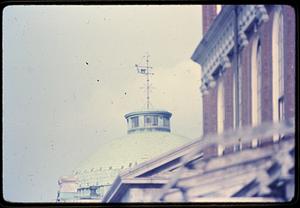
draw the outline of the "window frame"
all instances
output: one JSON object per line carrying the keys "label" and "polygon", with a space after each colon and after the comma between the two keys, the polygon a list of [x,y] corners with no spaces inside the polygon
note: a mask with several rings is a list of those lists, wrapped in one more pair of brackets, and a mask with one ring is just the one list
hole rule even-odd
{"label": "window frame", "polygon": [[139,117],[138,116],[135,116],[130,118],[131,120],[131,128],[138,128],[139,126]]}

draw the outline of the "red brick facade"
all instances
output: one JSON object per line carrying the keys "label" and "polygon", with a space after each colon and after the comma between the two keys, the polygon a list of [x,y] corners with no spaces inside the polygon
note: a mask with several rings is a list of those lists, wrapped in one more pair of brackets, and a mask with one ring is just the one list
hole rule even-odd
{"label": "red brick facade", "polygon": [[203,34],[205,34],[209,28],[216,15],[216,6],[210,5],[202,5],[202,18]]}
{"label": "red brick facade", "polygon": [[[211,99],[212,97],[216,98],[217,94],[217,90],[216,89],[212,89],[209,95],[203,97],[203,134],[216,132],[217,130],[217,117],[216,113],[212,113],[212,111],[216,111],[217,107],[217,104],[216,99]],[[202,5],[202,18],[203,26],[202,24],[203,31],[203,35],[206,33],[216,16],[216,6],[212,5]]]}
{"label": "red brick facade", "polygon": [[285,50],[284,57],[285,63],[284,61],[285,73],[284,81],[285,83],[285,90],[284,92],[286,97],[285,102],[285,116],[288,118],[295,117],[295,64],[296,66],[295,57],[295,35],[296,31],[295,18],[295,14],[294,9],[288,6],[284,6],[283,8],[284,22],[284,40]]}
{"label": "red brick facade", "polygon": [[[261,104],[262,110],[261,114],[262,122],[273,120],[272,87],[272,30],[274,18],[274,6],[266,6],[269,20],[257,28],[257,32],[251,32],[251,34],[246,34],[249,42],[240,52],[240,65],[239,69],[242,77],[240,85],[242,98],[241,111],[241,121],[242,125],[249,125],[252,123],[251,100],[251,59],[253,40],[255,36],[259,36],[262,49],[262,89]],[[294,9],[289,6],[283,6],[282,9],[283,18],[284,50],[284,96],[285,118],[295,117],[295,16]],[[203,95],[203,132],[204,134],[217,132],[217,99],[218,79],[215,88],[210,88],[207,95]],[[228,68],[220,79],[223,79],[224,87],[225,118],[224,125],[224,130],[233,128],[233,72],[232,68]],[[216,14],[216,5],[203,5],[203,37],[213,22]]]}

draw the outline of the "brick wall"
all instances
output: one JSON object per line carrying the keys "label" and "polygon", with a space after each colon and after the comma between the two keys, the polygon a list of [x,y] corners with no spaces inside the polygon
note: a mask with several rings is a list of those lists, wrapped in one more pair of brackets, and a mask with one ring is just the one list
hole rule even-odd
{"label": "brick wall", "polygon": [[216,16],[216,5],[202,5],[202,16],[203,26],[202,24],[203,28],[203,34],[205,34],[209,28],[211,24]]}
{"label": "brick wall", "polygon": [[[248,36],[249,43],[240,53],[240,70],[242,70],[242,82],[240,86],[242,89],[242,125],[249,125],[252,123],[251,100],[251,63],[252,43],[255,35],[259,35],[261,41],[262,51],[262,121],[273,121],[272,90],[272,31],[274,11],[270,6],[268,9],[269,17],[269,21],[258,27],[257,33],[251,33],[249,37]],[[284,58],[285,108],[285,114],[287,118],[291,117],[295,117],[295,35],[295,14],[293,8],[287,6],[283,6],[284,24]],[[217,130],[217,93],[218,83],[213,89],[209,89],[209,94],[203,96],[203,118],[204,134],[211,133],[215,133]],[[228,68],[222,78],[224,83],[225,111],[225,119],[224,130],[229,129],[233,127],[233,73],[232,68]],[[204,33],[208,30],[209,26],[215,17],[216,11],[214,6],[208,5],[203,5],[203,29]]]}
{"label": "brick wall", "polygon": [[233,115],[234,117],[233,110],[233,68],[231,67],[228,69],[227,69],[222,78],[223,79],[224,87],[224,99],[225,113],[224,130],[231,129],[233,128]]}
{"label": "brick wall", "polygon": [[295,116],[295,13],[293,8],[289,6],[283,6],[283,10],[284,32],[284,72],[285,92],[284,90],[285,96],[285,114],[286,118],[296,117]]}
{"label": "brick wall", "polygon": [[242,105],[240,106],[242,114],[242,124],[243,126],[250,125],[252,122],[251,99],[251,51],[252,47],[253,37],[252,40],[249,40],[249,45],[243,49],[243,50],[240,56],[240,61],[241,65],[240,68],[242,79],[242,83],[240,83],[240,87],[242,88],[242,95],[241,93],[242,99]]}
{"label": "brick wall", "polygon": [[[216,101],[217,93],[216,89],[211,89],[208,95],[203,96],[203,134],[211,133],[217,131],[217,119],[216,115],[217,105]],[[216,16],[216,6],[214,5],[202,5],[202,8],[203,34],[205,34]]]}
{"label": "brick wall", "polygon": [[262,77],[261,85],[262,89],[261,90],[262,94],[261,101],[261,116],[262,122],[268,121],[272,121],[273,119],[273,114],[272,93],[272,31],[273,15],[269,14],[270,19],[259,28],[258,29],[258,34],[260,38],[261,42],[262,56],[262,74],[261,79]]}
{"label": "brick wall", "polygon": [[209,90],[209,94],[203,96],[203,118],[204,126],[203,132],[204,134],[211,133],[216,133],[217,131],[217,113],[216,115],[217,109],[217,87],[214,88]]}

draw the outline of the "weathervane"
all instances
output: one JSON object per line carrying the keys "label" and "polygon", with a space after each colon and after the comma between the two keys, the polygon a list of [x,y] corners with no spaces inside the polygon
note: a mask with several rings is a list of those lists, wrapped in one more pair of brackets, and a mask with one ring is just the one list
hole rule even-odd
{"label": "weathervane", "polygon": [[146,93],[147,105],[147,109],[149,109],[150,101],[150,96],[149,92],[150,88],[150,79],[149,75],[153,75],[155,73],[151,73],[150,70],[153,67],[149,66],[149,59],[150,55],[148,53],[146,56],[146,66],[135,64],[135,66],[137,70],[137,72],[141,74],[146,76]]}

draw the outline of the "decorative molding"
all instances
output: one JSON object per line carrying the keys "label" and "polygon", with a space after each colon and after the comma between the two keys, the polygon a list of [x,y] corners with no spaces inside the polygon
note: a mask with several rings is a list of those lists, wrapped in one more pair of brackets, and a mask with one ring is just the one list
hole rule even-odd
{"label": "decorative molding", "polygon": [[247,46],[249,42],[248,41],[246,34],[244,32],[240,31],[239,34],[239,38],[238,42],[240,50],[246,46]]}
{"label": "decorative molding", "polygon": [[268,21],[269,17],[267,13],[266,9],[264,5],[257,5],[256,8],[256,17],[258,21],[258,25],[262,25],[261,24]]}
{"label": "decorative molding", "polygon": [[[231,67],[231,65],[229,57],[229,53],[233,50],[234,46],[234,13],[235,5],[225,5],[222,10],[216,18],[198,46],[192,56],[192,60],[198,63],[202,66],[203,81],[200,88],[202,93],[210,87],[214,87],[215,80],[207,77],[211,77],[214,72],[221,66],[222,74],[227,68]],[[265,22],[268,21],[269,17],[266,9],[264,5],[239,5],[238,8],[238,38],[239,50],[243,49],[248,43],[248,39],[246,33],[247,29],[253,24],[256,25],[260,25]]]}
{"label": "decorative molding", "polygon": [[223,72],[228,68],[232,67],[231,66],[231,63],[227,55],[224,55],[220,57],[220,63],[223,70],[221,71]]}
{"label": "decorative molding", "polygon": [[208,79],[208,85],[210,88],[214,88],[216,84],[216,82],[213,76],[210,75]]}

